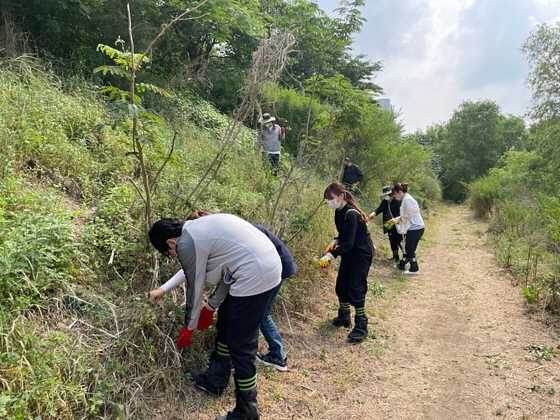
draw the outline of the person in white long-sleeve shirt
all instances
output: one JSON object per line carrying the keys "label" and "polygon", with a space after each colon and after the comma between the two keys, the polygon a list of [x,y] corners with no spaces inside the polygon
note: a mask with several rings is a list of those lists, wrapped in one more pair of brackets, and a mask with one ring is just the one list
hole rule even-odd
{"label": "person in white long-sleeve shirt", "polygon": [[[419,267],[416,255],[416,251],[418,244],[424,233],[425,229],[425,225],[417,201],[408,193],[409,183],[395,183],[392,190],[394,195],[397,200],[401,201],[400,214],[401,215],[391,220],[396,224],[402,226],[407,225],[406,233],[403,234],[404,250],[403,259],[399,261],[397,268],[401,270],[406,270],[403,274],[410,275],[414,275],[419,274]],[[407,264],[410,264],[410,268],[406,271]]]}
{"label": "person in white long-sleeve shirt", "polygon": [[163,219],[155,223],[149,231],[150,240],[155,248],[167,257],[178,257],[183,269],[162,286],[149,294],[155,300],[186,279],[186,299],[185,322],[177,341],[178,347],[190,347],[192,333],[199,324],[199,318],[203,304],[203,293],[205,284],[217,286],[214,297],[220,297],[221,302],[215,301],[218,312],[216,345],[206,372],[193,374],[195,386],[212,396],[220,396],[228,385],[232,364],[235,371],[236,403],[234,410],[226,415],[226,419],[246,418],[259,419],[257,396],[255,359],[257,351],[259,327],[271,294],[281,280],[282,264],[275,246],[264,234],[251,224],[240,218],[229,214],[214,214],[186,222],[175,219]]}

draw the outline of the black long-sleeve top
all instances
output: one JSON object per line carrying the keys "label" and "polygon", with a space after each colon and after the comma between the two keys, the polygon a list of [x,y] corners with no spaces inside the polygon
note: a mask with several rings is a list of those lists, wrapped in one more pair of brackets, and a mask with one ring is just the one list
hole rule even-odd
{"label": "black long-sleeve top", "polygon": [[[386,201],[388,200],[383,199],[379,206],[374,211],[377,215],[382,213],[383,225],[388,221],[400,215],[400,211],[401,201],[394,198],[390,201]],[[383,227],[385,233],[396,229],[395,227],[388,229],[384,226]]]}
{"label": "black long-sleeve top", "polygon": [[352,164],[351,166],[345,166],[343,170],[343,174],[342,181],[345,185],[352,185],[357,182],[362,182],[363,178],[363,174],[360,168],[356,165]]}
{"label": "black long-sleeve top", "polygon": [[343,255],[349,253],[361,254],[365,256],[373,256],[373,245],[365,221],[362,220],[360,212],[347,203],[343,208],[335,211],[335,223],[338,233],[338,246],[330,252],[334,256]]}
{"label": "black long-sleeve top", "polygon": [[400,210],[401,202],[394,198],[390,201],[383,199],[378,208],[373,211],[377,214],[375,215],[382,214],[383,216],[383,223],[387,222],[387,221],[399,216],[400,214]]}

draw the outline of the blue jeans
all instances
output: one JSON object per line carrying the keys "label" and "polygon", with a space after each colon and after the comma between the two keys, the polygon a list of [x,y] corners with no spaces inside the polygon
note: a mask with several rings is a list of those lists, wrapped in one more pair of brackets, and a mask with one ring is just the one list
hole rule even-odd
{"label": "blue jeans", "polygon": [[278,175],[279,166],[280,154],[276,154],[270,153],[268,155],[271,166],[272,172],[274,176]]}
{"label": "blue jeans", "polygon": [[260,329],[264,337],[268,344],[269,353],[282,361],[286,358],[286,356],[282,340],[279,332],[270,314],[272,304],[273,304],[282,284],[282,281],[277,287],[273,289],[266,306],[262,321],[261,320]]}

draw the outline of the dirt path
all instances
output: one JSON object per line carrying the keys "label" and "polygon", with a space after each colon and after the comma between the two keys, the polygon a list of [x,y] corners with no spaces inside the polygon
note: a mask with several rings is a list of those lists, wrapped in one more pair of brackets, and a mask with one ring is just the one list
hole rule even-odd
{"label": "dirt path", "polygon": [[526,359],[535,355],[530,346],[558,347],[558,333],[527,316],[520,290],[494,265],[491,250],[484,245],[486,225],[473,219],[465,207],[458,206],[437,215],[438,223],[429,227],[434,230],[419,247],[421,275],[408,279],[394,272],[389,265],[380,264],[372,269],[371,283],[393,283],[398,292],[383,299],[371,299],[370,320],[378,338],[359,345],[345,344],[343,339],[347,331],[333,330],[323,319],[308,319],[306,323],[322,325],[313,331],[285,334],[290,354],[299,353],[290,360],[291,371],[286,374],[263,372],[269,379],[260,381],[263,418],[270,419],[496,419],[560,419],[560,356],[540,363]]}
{"label": "dirt path", "polygon": [[[289,357],[290,372],[281,373],[259,366],[259,402],[263,419],[313,419],[336,420],[351,419],[394,420],[549,419],[560,419],[560,355],[540,363],[527,359],[538,355],[535,346],[558,347],[558,332],[527,315],[519,286],[512,286],[510,279],[494,265],[491,248],[485,245],[487,225],[474,219],[464,206],[442,209],[428,224],[429,232],[419,246],[420,275],[407,279],[385,262],[378,263],[372,268],[367,311],[375,338],[355,345],[344,342],[348,330],[333,328],[327,320],[336,312],[333,279],[325,283],[321,295],[310,297],[305,317],[292,314],[280,324]],[[233,392],[230,388],[220,400],[210,400],[192,391],[200,406],[192,419],[214,419],[215,413],[223,413],[234,405]],[[374,297],[381,285],[386,285],[384,297]]]}

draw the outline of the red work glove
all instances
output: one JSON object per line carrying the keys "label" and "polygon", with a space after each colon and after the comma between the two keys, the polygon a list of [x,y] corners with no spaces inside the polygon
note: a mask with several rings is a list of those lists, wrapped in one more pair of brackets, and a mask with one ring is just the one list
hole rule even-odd
{"label": "red work glove", "polygon": [[324,255],[335,249],[338,244],[338,240],[336,239],[334,239],[328,246],[323,253],[323,255]]}
{"label": "red work glove", "polygon": [[210,327],[211,324],[212,326],[213,320],[213,315],[215,310],[211,309],[206,305],[201,308],[201,309],[198,322],[197,327],[198,330],[203,331]]}
{"label": "red work glove", "polygon": [[357,186],[361,185],[361,183],[362,182],[358,181],[354,184]]}
{"label": "red work glove", "polygon": [[192,343],[191,336],[193,332],[193,330],[188,329],[185,327],[183,327],[180,332],[176,341],[177,346],[180,348],[190,347]]}

